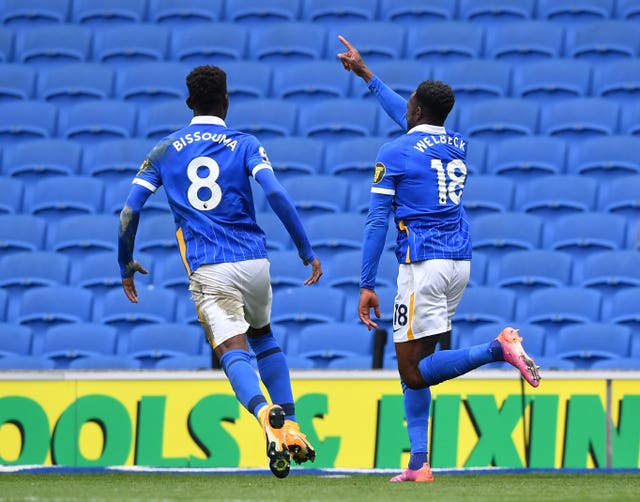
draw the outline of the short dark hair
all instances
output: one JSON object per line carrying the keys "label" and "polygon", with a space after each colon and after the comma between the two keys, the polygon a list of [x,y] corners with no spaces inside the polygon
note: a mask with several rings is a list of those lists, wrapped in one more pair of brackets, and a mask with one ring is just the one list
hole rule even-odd
{"label": "short dark hair", "polygon": [[415,92],[415,98],[416,102],[423,110],[423,112],[439,125],[443,124],[454,105],[455,101],[455,96],[451,87],[443,82],[434,80],[426,80],[419,85]]}
{"label": "short dark hair", "polygon": [[227,93],[226,74],[222,69],[216,66],[206,65],[195,67],[186,78],[186,83],[189,93],[189,103],[191,108],[198,111],[205,112],[217,109],[223,106],[225,97]]}

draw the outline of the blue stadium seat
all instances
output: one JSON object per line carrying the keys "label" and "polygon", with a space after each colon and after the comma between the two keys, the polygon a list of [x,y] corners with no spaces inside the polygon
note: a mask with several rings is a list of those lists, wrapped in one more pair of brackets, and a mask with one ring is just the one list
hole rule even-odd
{"label": "blue stadium seat", "polygon": [[590,176],[601,182],[608,182],[615,178],[627,175],[640,174],[640,160],[637,154],[640,143],[640,137],[618,135],[591,138],[588,142],[570,145],[568,152],[568,172],[583,176]]}
{"label": "blue stadium seat", "polygon": [[117,230],[119,226],[119,219],[116,215],[101,214],[90,214],[66,217],[54,225],[50,225],[47,237],[47,249],[64,254],[75,260],[97,251],[115,251],[117,247]]}
{"label": "blue stadium seat", "polygon": [[136,359],[123,355],[97,355],[78,358],[69,362],[68,369],[71,370],[133,370],[141,368],[141,363]]}
{"label": "blue stadium seat", "polygon": [[197,24],[205,22],[214,22],[219,21],[222,17],[222,8],[225,0],[149,0],[148,14],[148,18],[150,22],[166,26],[179,28],[188,27],[190,28]]}
{"label": "blue stadium seat", "polygon": [[[298,255],[297,250],[282,250],[278,251],[273,251],[269,252],[271,286],[274,292],[287,288],[294,287],[300,287],[304,285],[304,281],[310,276],[311,270],[309,266],[304,266]],[[323,275],[327,275],[326,266],[326,262],[323,261]]]}
{"label": "blue stadium seat", "polygon": [[589,95],[592,69],[591,64],[585,61],[573,59],[554,58],[516,66],[513,73],[513,96],[534,101],[544,106],[552,102],[578,97],[583,98]]}
{"label": "blue stadium seat", "polygon": [[[240,61],[232,61],[224,62],[224,70],[227,75],[227,92],[233,105],[241,101],[252,100],[258,98],[263,99],[272,96],[272,77],[273,71],[271,67],[268,63],[246,60]],[[255,77],[260,74],[260,78]]]}
{"label": "blue stadium seat", "polygon": [[73,175],[78,173],[82,156],[82,147],[78,144],[69,140],[57,138],[49,138],[47,139],[36,139],[18,143],[7,148],[5,152],[3,174],[18,178],[30,184],[44,178],[56,175]]}
{"label": "blue stadium seat", "polygon": [[[403,126],[397,123],[381,109],[377,115],[377,122],[374,129],[374,134],[387,139],[389,141],[406,133],[406,126]],[[450,116],[458,109],[455,106]],[[445,124],[445,127],[452,128],[450,125]],[[366,101],[372,101],[371,99]]]}
{"label": "blue stadium seat", "polygon": [[621,112],[619,132],[622,134],[635,135],[640,135],[640,103],[633,102],[635,103],[624,105]]}
{"label": "blue stadium seat", "polygon": [[513,291],[503,288],[485,286],[469,288],[465,291],[452,321],[453,327],[458,333],[459,342],[458,346],[464,346],[469,345],[467,341],[473,330],[481,325],[498,323],[503,325],[515,317],[517,296]]}
{"label": "blue stadium seat", "polygon": [[292,246],[291,238],[280,219],[271,210],[256,212],[256,220],[261,229],[266,233],[266,240],[267,250],[280,251],[290,249]]}
{"label": "blue stadium seat", "polygon": [[174,322],[176,307],[176,293],[172,290],[161,288],[137,288],[140,301],[136,304],[131,303],[121,289],[107,292],[101,307],[93,310],[93,322],[103,323],[118,328],[118,339],[117,354],[126,354],[129,346],[129,335],[132,329],[142,325],[158,323],[163,324]]}
{"label": "blue stadium seat", "polygon": [[260,140],[293,135],[296,127],[298,108],[296,104],[277,99],[267,98],[269,99],[257,99],[238,103],[230,106],[226,122],[228,127],[254,135]]}
{"label": "blue stadium seat", "polygon": [[289,341],[295,340],[300,330],[307,326],[318,323],[338,322],[343,319],[345,302],[345,293],[337,289],[316,285],[312,287],[296,287],[284,289],[274,292],[273,299],[271,322],[287,329]]}
{"label": "blue stadium seat", "polygon": [[469,175],[474,174],[484,174],[486,171],[487,143],[483,142],[482,140],[474,139],[472,143],[467,145],[467,154],[465,162],[467,166],[467,171]]}
{"label": "blue stadium seat", "polygon": [[515,185],[513,181],[507,177],[503,176],[487,175],[477,175],[468,177],[464,187],[462,199],[462,203],[467,214],[472,217],[499,212],[511,211],[513,203],[515,189]]}
{"label": "blue stadium seat", "polygon": [[167,58],[169,45],[170,33],[169,28],[160,25],[141,23],[129,23],[119,25],[104,27],[95,30],[93,39],[92,52],[92,59],[102,64],[119,65],[135,65],[145,62],[162,61]]}
{"label": "blue stadium seat", "polygon": [[626,20],[636,21],[640,19],[640,7],[636,0],[619,0],[616,2],[615,15],[616,17],[621,19]]}
{"label": "blue stadium seat", "polygon": [[327,29],[327,46],[326,55],[328,59],[345,50],[344,46],[339,40],[337,36],[342,35],[354,45],[369,64],[376,64],[383,61],[397,60],[405,55],[405,47],[406,29],[402,25],[381,21],[371,21],[333,25]]}
{"label": "blue stadium seat", "polygon": [[18,355],[27,356],[31,354],[32,337],[32,333],[29,327],[14,323],[4,322],[0,322],[0,331],[3,335],[0,339],[0,360],[5,357]]}
{"label": "blue stadium seat", "polygon": [[557,58],[562,54],[562,48],[564,33],[562,26],[552,23],[535,20],[536,21],[523,21],[494,26],[486,32],[484,56],[488,58],[496,59],[512,63],[529,63]]}
{"label": "blue stadium seat", "polygon": [[484,30],[481,25],[458,21],[445,21],[429,24],[429,29],[425,30],[421,25],[407,27],[406,51],[405,56],[408,59],[416,59],[435,66],[439,64],[463,60],[464,61],[481,57],[484,35]]}
{"label": "blue stadium seat", "polygon": [[[125,202],[132,187],[132,178],[125,178],[115,181],[109,182],[105,182],[104,207],[103,212],[111,214],[119,215],[124,206]],[[145,204],[142,210],[142,214],[152,216],[171,213],[164,187],[160,187],[156,192],[153,192]]]}
{"label": "blue stadium seat", "polygon": [[129,335],[129,342],[127,350],[128,355],[141,361],[143,368],[152,368],[159,361],[165,358],[186,355],[200,355],[201,341],[203,334],[202,329],[192,326],[175,323],[142,325],[132,329]]}
{"label": "blue stadium seat", "polygon": [[0,117],[0,144],[12,144],[23,141],[36,139],[49,138],[55,135],[58,111],[57,107],[52,104],[34,100],[30,101],[20,100],[2,104],[2,114]]}
{"label": "blue stadium seat", "polygon": [[360,250],[362,247],[363,232],[366,215],[358,213],[343,212],[339,213],[320,215],[310,218],[306,224],[307,232],[309,236],[311,244],[315,252],[326,260],[337,253],[346,250]]}
{"label": "blue stadium seat", "polygon": [[597,360],[590,364],[590,369],[595,370],[640,370],[640,359],[636,357],[623,357],[625,358],[616,357],[616,358]]}
{"label": "blue stadium seat", "polygon": [[298,370],[315,369],[313,361],[307,358],[295,356],[291,356],[287,355],[287,362],[290,369],[294,370]]}
{"label": "blue stadium seat", "polygon": [[370,370],[373,366],[373,357],[367,355],[363,356],[357,355],[351,355],[332,359],[328,362],[327,369],[334,370]]}
{"label": "blue stadium seat", "polygon": [[26,191],[24,202],[24,211],[44,218],[50,223],[54,223],[61,218],[75,215],[96,213],[102,210],[104,186],[102,180],[84,176],[55,176],[43,178],[35,183],[35,185]]}
{"label": "blue stadium seat", "polygon": [[55,104],[61,107],[92,100],[110,99],[113,95],[113,86],[115,74],[114,69],[95,63],[73,63],[51,67],[45,67],[38,70],[37,89],[37,95],[39,99]]}
{"label": "blue stadium seat", "polygon": [[299,214],[304,221],[312,217],[320,215],[341,213],[347,210],[350,185],[347,180],[328,175],[302,175],[283,180],[282,185],[290,195]]}
{"label": "blue stadium seat", "polygon": [[0,65],[0,103],[17,100],[28,100],[33,98],[35,93],[36,71],[34,67],[23,64],[13,64],[9,63]]}
{"label": "blue stadium seat", "polygon": [[15,35],[14,61],[20,63],[43,65],[55,65],[79,62],[84,62],[89,60],[92,37],[92,31],[88,28],[72,24],[50,24],[52,25],[30,27],[19,30]]}
{"label": "blue stadium seat", "polygon": [[618,127],[620,110],[619,105],[614,102],[600,98],[587,97],[585,98],[573,98],[547,104],[541,107],[539,128],[540,134],[558,137],[573,141],[588,139],[604,135],[613,135],[618,131]]}
{"label": "blue stadium seat", "polygon": [[136,241],[136,247],[138,251],[144,252],[150,254],[154,260],[160,260],[172,254],[179,254],[178,244],[176,236],[176,230],[173,216],[169,214],[163,214],[141,219],[138,230]]}
{"label": "blue stadium seat", "polygon": [[520,320],[541,326],[546,330],[546,355],[553,355],[555,351],[556,334],[560,328],[573,324],[579,323],[596,322],[600,320],[602,298],[599,292],[580,287],[570,287],[547,288],[533,292],[528,299],[526,312]]}
{"label": "blue stadium seat", "polygon": [[[135,137],[109,140],[85,146],[83,150],[82,163],[80,170],[82,174],[100,178],[104,180],[107,187],[115,181],[126,180],[130,183],[145,158],[155,144],[155,140]],[[105,202],[105,209],[109,212],[109,206]]]}
{"label": "blue stadium seat", "polygon": [[543,220],[536,216],[519,212],[502,212],[480,216],[471,221],[470,227],[473,238],[473,250],[485,253],[491,259],[500,257],[511,251],[520,250],[532,250],[540,247],[543,224]]}
{"label": "blue stadium seat", "polygon": [[640,289],[636,288],[631,288],[616,292],[611,303],[611,307],[609,312],[603,312],[602,321],[628,326],[631,330],[635,340],[640,341],[640,314],[638,311],[638,305],[640,305]]}
{"label": "blue stadium seat", "polygon": [[316,23],[320,23],[332,27],[357,22],[375,22],[377,14],[378,3],[377,0],[343,0],[339,2],[328,2],[325,0],[302,0],[302,6],[300,16],[303,20]]}
{"label": "blue stadium seat", "polygon": [[5,63],[13,59],[14,31],[0,25],[0,63]]}
{"label": "blue stadium seat", "polygon": [[32,328],[34,335],[32,350],[33,354],[41,354],[44,332],[49,328],[61,324],[67,323],[90,322],[93,303],[93,296],[91,291],[76,286],[49,286],[29,289],[23,293],[17,315],[11,320],[20,324],[26,325]]}
{"label": "blue stadium seat", "polygon": [[0,214],[12,214],[21,212],[22,208],[24,189],[24,183],[22,180],[5,176],[0,176]]}
{"label": "blue stadium seat", "polygon": [[547,356],[536,359],[536,364],[545,372],[549,370],[556,371],[569,371],[578,369],[577,365],[574,361],[567,359],[560,358],[551,356],[547,357]]}
{"label": "blue stadium seat", "polygon": [[618,102],[622,105],[636,103],[640,100],[640,59],[635,59],[631,60],[624,59],[615,61],[606,61],[599,64],[593,65],[593,78],[592,87],[593,95]]}
{"label": "blue stadium seat", "polygon": [[483,286],[487,285],[486,280],[489,260],[486,254],[479,252],[474,252],[471,264],[471,271],[468,286],[473,287]]}
{"label": "blue stadium seat", "polygon": [[577,363],[579,368],[589,368],[593,362],[603,359],[610,359],[630,356],[631,334],[629,328],[620,325],[605,323],[585,323],[578,326],[568,326],[558,330],[554,356],[572,360]]}
{"label": "blue stadium seat", "polygon": [[75,23],[92,27],[111,26],[126,23],[141,23],[145,16],[147,4],[147,0],[73,0],[71,12],[71,19]]}
{"label": "blue stadium seat", "polygon": [[551,219],[568,214],[579,212],[595,211],[596,206],[596,196],[598,189],[598,183],[593,179],[588,177],[575,175],[551,175],[533,179],[518,187],[515,207],[522,211],[532,214]]}
{"label": "blue stadium seat", "polygon": [[459,5],[459,18],[475,22],[492,23],[498,23],[529,20],[533,18],[535,4],[535,0],[460,0]]}
{"label": "blue stadium seat", "polygon": [[322,25],[305,22],[299,22],[293,21],[284,23],[279,22],[273,23],[261,24],[253,27],[249,34],[248,54],[251,59],[272,63],[290,63],[321,59],[324,57],[326,34],[326,30]]}
{"label": "blue stadium seat", "polygon": [[135,105],[121,100],[113,99],[111,100],[94,100],[76,104],[61,109],[58,124],[58,132],[61,137],[77,141],[83,144],[134,136],[137,109]]}
{"label": "blue stadium seat", "polygon": [[264,140],[262,144],[266,151],[277,177],[281,181],[294,176],[305,175],[319,174],[325,158],[325,145],[323,141],[310,138],[292,136],[294,137],[281,137]]}
{"label": "blue stadium seat", "polygon": [[173,99],[139,108],[136,130],[136,136],[146,139],[152,139],[157,141],[181,128],[186,127],[189,123],[193,115],[191,111],[186,105],[184,100]]}
{"label": "blue stadium seat", "polygon": [[[371,317],[377,324],[380,329],[386,329],[389,334],[391,334],[395,308],[396,287],[386,287],[382,286],[375,289],[379,300],[380,310],[380,318],[376,317],[371,311]],[[351,323],[361,323],[358,312],[359,293],[358,295],[350,295],[346,297],[345,304],[344,321]],[[387,347],[393,350],[393,342],[388,342]]]}
{"label": "blue stadium seat", "polygon": [[163,288],[175,289],[177,293],[181,291],[187,291],[189,286],[189,277],[182,258],[179,253],[174,253],[165,257],[161,260],[155,261],[154,274],[154,283]]}
{"label": "blue stadium seat", "polygon": [[185,356],[178,356],[168,357],[161,359],[155,363],[155,369],[162,370],[208,370],[212,368],[212,360],[210,355],[187,355]]}
{"label": "blue stadium seat", "polygon": [[[350,297],[359,296],[362,258],[362,254],[360,250],[353,250],[338,253],[323,263],[323,267],[326,262],[326,271],[324,275],[323,280],[328,286],[342,290]],[[387,287],[392,288],[396,286],[396,282],[398,271],[398,262],[394,254],[389,251],[385,251],[381,256],[378,268],[378,273],[376,279],[376,288],[383,287]]]}
{"label": "blue stadium seat", "polygon": [[303,328],[298,335],[298,344],[295,356],[304,357],[313,361],[316,368],[326,368],[333,360],[353,356],[368,356],[371,364],[373,353],[373,334],[362,324],[338,322],[330,322]]}
{"label": "blue stadium seat", "polygon": [[381,0],[379,8],[379,18],[383,20],[406,25],[421,25],[426,22],[433,22],[450,21],[454,19],[456,14],[456,3],[449,0],[430,0],[428,3],[421,0],[405,0],[401,3],[396,0]]}
{"label": "blue stadium seat", "polygon": [[0,217],[0,251],[3,256],[13,252],[22,251],[35,251],[44,248],[45,236],[47,229],[47,225],[45,219],[26,214],[2,214]]}
{"label": "blue stadium seat", "polygon": [[27,27],[60,23],[67,22],[71,1],[69,0],[59,0],[55,3],[50,0],[4,0],[2,3],[2,10],[0,14],[0,23],[12,29],[19,29]]}
{"label": "blue stadium seat", "polygon": [[7,318],[7,313],[6,315],[7,310],[8,298],[9,296],[7,292],[3,290],[0,290],[0,321],[5,321]]}
{"label": "blue stadium seat", "polygon": [[[375,64],[376,74],[385,84],[407,100],[415,90],[419,83],[432,77],[433,69],[429,66],[417,60],[405,59],[388,60],[380,61]],[[366,85],[362,82],[352,79],[352,87],[351,96],[376,100],[375,96]]]}
{"label": "blue stadium seat", "polygon": [[70,362],[78,358],[100,355],[115,355],[117,330],[110,326],[94,323],[84,322],[82,323],[69,323],[49,328],[44,334],[42,341],[41,355],[50,358],[55,362],[56,368],[67,368]]}
{"label": "blue stadium seat", "polygon": [[370,176],[363,175],[363,179],[355,179],[351,181],[350,197],[349,202],[349,210],[350,212],[367,214],[369,209],[372,180],[372,174],[364,172]]}
{"label": "blue stadium seat", "polygon": [[321,139],[328,142],[350,140],[354,138],[370,136],[374,134],[374,129],[379,108],[377,103],[353,98],[334,98],[301,108],[299,114],[298,135]]}
{"label": "blue stadium seat", "polygon": [[54,362],[49,359],[39,356],[13,356],[9,357],[0,358],[0,370],[47,370],[54,369]]}
{"label": "blue stadium seat", "polygon": [[616,250],[625,248],[625,243],[627,227],[626,219],[622,216],[609,213],[589,212],[583,212],[564,216],[546,224],[544,234],[544,247],[549,249],[565,251],[570,253],[579,267],[586,256],[597,251]]}
{"label": "blue stadium seat", "polygon": [[[323,170],[326,174],[354,182],[361,182],[366,181],[370,183],[373,178],[373,167],[376,155],[383,144],[389,141],[389,138],[378,136],[366,136],[368,137],[356,138],[349,141],[343,141],[339,142],[327,149]],[[369,205],[369,189],[367,189],[367,209]]]}
{"label": "blue stadium seat", "polygon": [[292,22],[299,18],[300,1],[280,0],[225,0],[224,7],[224,19],[228,22],[251,25],[261,25],[274,23]]}
{"label": "blue stadium seat", "polygon": [[476,138],[489,141],[498,141],[515,137],[534,135],[537,130],[539,109],[537,105],[522,99],[510,98],[496,98],[481,101],[460,109],[458,120],[458,129],[469,138]]}
{"label": "blue stadium seat", "polygon": [[201,326],[195,304],[190,293],[183,293],[178,295],[177,300],[175,318],[176,322],[197,326]]}
{"label": "blue stadium seat", "polygon": [[140,106],[146,106],[155,103],[178,99],[184,100],[188,94],[185,82],[185,78],[191,69],[187,64],[163,61],[159,62],[144,63],[133,66],[124,66],[117,71],[115,82],[115,97]]}
{"label": "blue stadium seat", "polygon": [[297,104],[309,104],[332,98],[346,98],[349,92],[352,77],[351,73],[346,74],[336,71],[336,63],[332,61],[309,61],[311,62],[296,63],[274,68],[273,75],[273,97],[293,102]]}
{"label": "blue stadium seat", "polygon": [[18,310],[23,293],[30,289],[35,287],[64,285],[68,284],[71,264],[70,260],[66,256],[51,252],[43,251],[22,251],[3,256],[0,260],[0,286],[10,294],[7,308],[8,316],[13,318]]}
{"label": "blue stadium seat", "polygon": [[580,25],[567,29],[565,40],[565,55],[568,57],[584,59],[596,63],[617,59],[626,59],[638,57],[640,42],[640,32],[635,24],[617,20],[610,20]]}
{"label": "blue stadium seat", "polygon": [[567,26],[584,23],[595,23],[608,20],[612,17],[614,0],[537,0],[537,17],[543,20],[557,22]]}
{"label": "blue stadium seat", "polygon": [[640,221],[640,175],[635,175],[618,177],[606,183],[601,184],[598,194],[598,210],[623,215],[627,218],[630,225],[635,221]]}
{"label": "blue stadium seat", "polygon": [[463,106],[490,98],[504,98],[509,95],[511,84],[511,65],[505,62],[488,59],[475,59],[470,61],[459,62],[436,67],[433,74],[435,80],[439,80],[445,82],[454,90],[456,103]]}
{"label": "blue stadium seat", "polygon": [[241,61],[246,58],[249,30],[245,27],[231,23],[224,23],[200,23],[187,27],[189,29],[173,28],[169,53],[171,59],[194,67],[203,64],[219,64],[223,65],[228,62]]}

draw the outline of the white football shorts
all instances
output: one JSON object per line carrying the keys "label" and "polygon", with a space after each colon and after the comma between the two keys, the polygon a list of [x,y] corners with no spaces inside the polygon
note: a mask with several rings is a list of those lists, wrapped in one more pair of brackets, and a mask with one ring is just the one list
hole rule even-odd
{"label": "white football shorts", "polygon": [[394,343],[400,343],[416,339],[443,333],[451,329],[451,320],[461,299],[470,277],[470,261],[464,260],[434,259],[408,264],[400,264],[398,273],[397,292],[394,305],[393,328]]}
{"label": "white football shorts", "polygon": [[198,312],[199,319],[203,326],[209,342],[214,348],[234,336],[246,333],[248,327],[261,328],[269,323],[272,301],[272,292],[270,283],[269,264],[268,259],[258,259],[237,262],[203,265],[190,275],[190,290]]}

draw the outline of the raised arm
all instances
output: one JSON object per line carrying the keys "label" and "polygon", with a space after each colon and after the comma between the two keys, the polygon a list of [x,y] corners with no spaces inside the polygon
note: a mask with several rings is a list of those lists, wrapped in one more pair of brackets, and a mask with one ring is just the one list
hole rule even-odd
{"label": "raised arm", "polygon": [[340,35],[338,37],[341,43],[345,46],[347,50],[337,55],[346,71],[351,71],[365,81],[380,103],[384,110],[394,121],[405,129],[407,128],[406,115],[406,109],[407,103],[405,99],[390,88],[374,75],[364,61],[358,50],[352,46],[348,40]]}

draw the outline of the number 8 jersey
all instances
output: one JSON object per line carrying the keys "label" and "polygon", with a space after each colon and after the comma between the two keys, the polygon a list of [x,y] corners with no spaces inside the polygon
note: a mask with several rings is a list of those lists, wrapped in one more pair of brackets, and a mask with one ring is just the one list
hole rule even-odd
{"label": "number 8 jersey", "polygon": [[152,150],[144,161],[133,182],[154,191],[163,185],[174,217],[177,239],[182,257],[189,272],[196,270],[200,265],[263,258],[267,256],[265,235],[256,223],[253,197],[249,178],[261,169],[272,169],[265,151],[254,136],[227,128],[223,119],[211,116],[197,116],[192,119],[190,125],[161,140]]}
{"label": "number 8 jersey", "polygon": [[466,157],[466,138],[443,127],[428,125],[418,125],[405,134],[382,147],[377,155],[373,184],[370,192],[392,196],[395,213],[395,222],[398,232],[396,252],[399,263],[408,263],[432,259],[454,259],[467,260],[471,258],[471,244],[469,227],[461,200],[467,173],[464,161]]}

